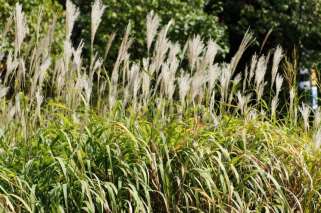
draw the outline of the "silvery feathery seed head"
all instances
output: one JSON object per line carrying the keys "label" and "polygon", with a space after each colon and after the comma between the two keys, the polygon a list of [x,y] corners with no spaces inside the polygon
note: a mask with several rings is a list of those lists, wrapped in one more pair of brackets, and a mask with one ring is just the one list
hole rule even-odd
{"label": "silvery feathery seed head", "polygon": [[267,66],[267,62],[265,56],[261,56],[258,61],[257,66],[255,72],[255,79],[256,87],[257,87],[264,81],[265,73],[266,75]]}
{"label": "silvery feathery seed head", "polygon": [[18,61],[17,60],[13,58],[12,51],[10,51],[7,58],[6,63],[7,69],[7,73],[11,73],[14,69],[16,69],[18,65]]}
{"label": "silvery feathery seed head", "polygon": [[241,82],[242,78],[242,74],[240,73],[239,73],[234,77],[233,82],[233,84],[236,86]]}
{"label": "silvery feathery seed head", "polygon": [[228,90],[230,82],[232,76],[232,72],[229,65],[224,65],[226,66],[222,67],[221,75],[220,80],[220,85],[222,100],[226,102]]}
{"label": "silvery feathery seed head", "polygon": [[146,72],[145,70],[141,72],[142,86],[142,90],[145,101],[147,99],[150,92],[150,86],[151,80],[150,76],[147,72],[147,70]]}
{"label": "silvery feathery seed head", "polygon": [[321,113],[320,106],[319,109],[318,107],[316,111],[315,109],[314,120],[313,124],[315,129],[318,129],[320,127],[321,121]]}
{"label": "silvery feathery seed head", "polygon": [[158,34],[157,39],[155,45],[154,55],[152,64],[155,64],[155,71],[158,73],[166,57],[166,55],[170,47],[170,43],[168,39],[167,38],[167,33],[172,23],[172,21],[170,21],[166,26],[162,28],[160,32]]}
{"label": "silvery feathery seed head", "polygon": [[144,99],[144,101],[146,101],[150,92],[150,88],[151,78],[152,74],[150,68],[150,63],[149,58],[144,58],[143,61],[143,70],[141,74],[142,84],[142,88]]}
{"label": "silvery feathery seed head", "polygon": [[72,55],[72,45],[70,41],[71,40],[65,40],[64,43],[64,56],[65,68],[68,68],[68,66],[70,62]]}
{"label": "silvery feathery seed head", "polygon": [[57,90],[59,95],[60,93],[60,92],[63,88],[65,84],[65,74],[66,76],[65,70],[66,70],[64,66],[65,66],[64,61],[63,63],[63,59],[58,59],[55,65],[57,72],[57,81],[56,79],[57,85]]}
{"label": "silvery feathery seed head", "polygon": [[244,111],[244,107],[246,103],[246,98],[244,95],[243,97],[240,91],[237,92],[238,103],[238,107],[243,115]]}
{"label": "silvery feathery seed head", "polygon": [[105,81],[103,81],[100,86],[99,90],[99,94],[104,94],[105,89],[106,91],[107,82]]}
{"label": "silvery feathery seed head", "polygon": [[251,62],[249,75],[248,82],[250,83],[252,79],[254,76],[258,60],[258,57],[255,53],[252,57]]}
{"label": "silvery feathery seed head", "polygon": [[128,78],[127,80],[128,82],[126,86],[124,85],[123,84],[124,89],[123,102],[124,106],[128,103],[129,99],[133,97],[133,92],[134,94],[133,88],[137,77],[139,73],[139,64],[138,66],[135,62],[128,70]]}
{"label": "silvery feathery seed head", "polygon": [[290,90],[290,114],[294,113],[293,112],[293,107],[295,95],[296,93],[295,94],[295,89],[293,86]]}
{"label": "silvery feathery seed head", "polygon": [[74,49],[72,50],[73,60],[74,63],[78,69],[81,67],[82,61],[82,56],[81,58],[83,47],[84,47],[84,43],[82,39],[78,46],[76,50]]}
{"label": "silvery feathery seed head", "polygon": [[230,105],[232,102],[235,96],[235,90],[241,81],[242,80],[242,76],[241,73],[238,73],[234,78],[232,81],[232,86],[231,91],[228,97],[228,104]]}
{"label": "silvery feathery seed head", "polygon": [[245,34],[237,52],[236,53],[233,57],[230,63],[231,72],[233,75],[239,62],[242,56],[245,51],[251,44],[254,40],[253,37],[253,33],[248,30]]}
{"label": "silvery feathery seed head", "polygon": [[252,94],[245,95],[243,96],[240,91],[237,94],[238,102],[238,106],[241,111],[242,114],[245,114],[247,112],[248,104],[251,98]]}
{"label": "silvery feathery seed head", "polygon": [[17,74],[17,79],[20,85],[20,86],[24,85],[26,73],[26,66],[25,62],[23,58],[20,58],[19,61],[18,69]]}
{"label": "silvery feathery seed head", "polygon": [[137,86],[135,84],[139,83],[137,81],[138,77],[139,79],[140,65],[136,63],[134,63],[131,67],[129,71],[129,84],[132,85],[132,89],[133,88]]}
{"label": "silvery feathery seed head", "polygon": [[139,89],[140,91],[142,80],[142,76],[141,76],[139,71],[139,67],[138,65],[137,74],[135,75],[135,79],[133,79],[134,83],[133,81],[133,88],[132,92],[133,92],[134,105],[135,107],[137,103],[138,93]]}
{"label": "silvery feathery seed head", "polygon": [[43,104],[43,99],[44,99],[42,95],[41,96],[41,92],[39,88],[36,93],[36,115],[39,116],[40,116],[41,108],[42,102]]}
{"label": "silvery feathery seed head", "polygon": [[170,67],[169,65],[170,71],[171,74],[172,72],[174,79],[175,77],[176,72],[178,69],[179,65],[179,61],[176,57],[174,58],[170,61],[169,60]]}
{"label": "silvery feathery seed head", "polygon": [[[128,57],[128,50],[132,43],[132,39],[130,37],[131,25],[130,22],[127,26],[126,31],[124,35],[119,49],[117,58],[112,71],[111,80],[112,85],[111,85],[113,88],[113,93],[118,93],[117,92],[117,84],[119,76],[119,68],[122,62],[124,62]],[[113,94],[115,95],[117,94]]]}
{"label": "silvery feathery seed head", "polygon": [[258,113],[255,109],[251,109],[248,114],[247,114],[245,118],[245,122],[248,122],[254,120],[258,117]]}
{"label": "silvery feathery seed head", "polygon": [[149,52],[153,41],[155,37],[160,24],[160,20],[159,16],[157,16],[152,10],[147,16],[147,20],[146,25],[147,31],[146,29],[147,45],[148,50]]}
{"label": "silvery feathery seed head", "polygon": [[201,95],[202,91],[203,93],[202,88],[203,86],[207,81],[208,80],[206,75],[201,74],[203,73],[197,72],[196,72],[192,78],[191,83],[191,88],[192,100],[194,100],[196,96]]}
{"label": "silvery feathery seed head", "polygon": [[90,102],[90,98],[91,98],[93,84],[89,77],[85,74],[77,80],[79,80],[79,83],[77,87],[78,87],[78,88],[80,92],[83,88],[85,95],[85,99],[86,103],[85,101],[86,106],[89,106]]}
{"label": "silvery feathery seed head", "polygon": [[126,105],[130,98],[134,98],[134,100],[135,102],[137,98],[136,95],[139,89],[141,84],[140,65],[136,63],[134,63],[130,68],[128,71],[128,83],[126,87],[123,89],[125,89],[124,96],[124,104]]}
{"label": "silvery feathery seed head", "polygon": [[216,92],[214,89],[210,95],[210,99],[209,110],[210,113],[215,113],[215,109],[214,111],[215,107],[215,102]]}
{"label": "silvery feathery seed head", "polygon": [[75,22],[79,15],[80,14],[78,8],[69,0],[67,0],[66,5],[66,39],[69,40],[72,33],[72,32]]}
{"label": "silvery feathery seed head", "polygon": [[20,51],[22,43],[27,33],[27,28],[26,19],[23,12],[22,11],[22,6],[18,3],[16,3],[15,14],[15,25],[16,29],[15,40],[15,47],[18,52]]}
{"label": "silvery feathery seed head", "polygon": [[317,149],[319,149],[321,145],[321,128],[319,129],[318,129],[314,136],[314,143]]}
{"label": "silvery feathery seed head", "polygon": [[264,83],[262,83],[258,85],[257,90],[257,100],[260,100],[262,97],[264,92],[264,88],[266,84],[266,82]]}
{"label": "silvery feathery seed head", "polygon": [[6,96],[7,93],[9,89],[8,87],[4,87],[0,82],[0,99]]}
{"label": "silvery feathery seed head", "polygon": [[221,115],[218,116],[214,113],[216,112],[211,111],[210,115],[211,114],[212,121],[213,119],[213,124],[214,128],[218,128],[220,124],[221,119]]}
{"label": "silvery feathery seed head", "polygon": [[304,125],[305,131],[308,131],[309,127],[309,116],[311,111],[308,105],[304,104],[303,102],[302,105],[299,109],[300,112],[302,116],[304,121]]}
{"label": "silvery feathery seed head", "polygon": [[1,62],[4,58],[5,57],[5,53],[1,52],[0,53],[0,60]]}
{"label": "silvery feathery seed head", "polygon": [[246,64],[244,72],[244,76],[242,86],[242,91],[244,94],[247,84],[248,84],[248,80],[249,72],[248,67]]}
{"label": "silvery feathery seed head", "polygon": [[94,58],[94,62],[93,67],[89,74],[89,77],[90,81],[93,81],[94,75],[96,72],[99,79],[100,77],[101,68],[103,64],[103,58],[97,56],[95,57]]}
{"label": "silvery feathery seed head", "polygon": [[[93,73],[94,72],[98,70],[102,67],[103,63],[103,59],[100,57],[96,59],[94,63],[93,69]],[[92,76],[91,77],[92,79]]]}
{"label": "silvery feathery seed head", "polygon": [[101,19],[106,8],[105,4],[104,6],[101,0],[95,0],[95,1],[92,7],[91,14],[91,43],[93,44],[95,36],[96,33],[99,25],[101,21]]}
{"label": "silvery feathery seed head", "polygon": [[204,44],[199,35],[195,36],[194,35],[193,39],[189,40],[188,43],[188,52],[187,54],[190,65],[192,71],[194,68],[195,64],[197,61],[204,48]]}
{"label": "silvery feathery seed head", "polygon": [[180,52],[181,51],[181,47],[180,47],[179,43],[175,42],[177,43],[170,43],[169,53],[168,55],[168,59],[170,62],[171,63],[176,60],[177,60],[177,56]]}
{"label": "silvery feathery seed head", "polygon": [[15,110],[15,113],[16,115],[20,115],[21,113],[21,109],[20,98],[20,94],[18,94],[20,93],[16,94],[15,99],[15,108],[14,106]]}
{"label": "silvery feathery seed head", "polygon": [[217,54],[221,49],[218,44],[211,39],[210,39],[207,44],[207,47],[206,52],[204,57],[204,61],[203,63],[210,66],[211,65],[214,63],[215,58]]}
{"label": "silvery feathery seed head", "polygon": [[7,70],[5,74],[4,84],[7,85],[9,79],[9,75],[18,67],[19,63],[19,61],[13,57],[12,52],[13,51],[9,51],[9,52],[6,62],[6,66]]}
{"label": "silvery feathery seed head", "polygon": [[210,92],[214,89],[216,82],[218,79],[221,73],[221,69],[220,71],[218,64],[214,64],[216,65],[211,65],[208,70],[208,86],[209,84],[208,88]]}
{"label": "silvery feathery seed head", "polygon": [[44,72],[50,67],[51,63],[51,59],[50,58],[46,58],[48,59],[45,59],[43,63],[41,64],[40,68],[40,72],[43,73]]}
{"label": "silvery feathery seed head", "polygon": [[276,115],[276,111],[278,104],[278,97],[276,96],[272,99],[271,108],[271,115],[274,119]]}
{"label": "silvery feathery seed head", "polygon": [[166,62],[162,67],[162,78],[163,92],[167,97],[167,98],[171,99],[174,93],[175,87],[175,75],[178,65],[178,61],[174,64],[169,64],[169,62]]}
{"label": "silvery feathery seed head", "polygon": [[[185,74],[180,74],[182,75],[178,78],[179,92],[179,96],[182,103],[186,102],[185,101],[185,98],[190,88],[191,79],[189,74],[187,73]],[[183,71],[182,73],[184,73]]]}
{"label": "silvery feathery seed head", "polygon": [[150,58],[143,58],[142,62],[143,68],[144,72],[145,71],[149,70],[150,62]]}
{"label": "silvery feathery seed head", "polygon": [[281,90],[281,89],[283,82],[284,78],[279,74],[277,74],[276,81],[276,96],[278,96]]}
{"label": "silvery feathery seed head", "polygon": [[48,58],[41,64],[39,71],[39,85],[41,86],[43,85],[41,85],[44,79],[46,71],[48,70],[51,64],[51,60],[52,59]]}
{"label": "silvery feathery seed head", "polygon": [[48,70],[51,64],[51,62],[50,58],[48,58],[43,61],[43,62],[40,66],[40,67],[34,74],[31,84],[30,93],[33,95],[35,95],[35,93],[37,86],[40,88],[41,88],[44,80],[46,71]]}
{"label": "silvery feathery seed head", "polygon": [[271,85],[273,86],[277,73],[278,68],[281,60],[282,60],[283,56],[283,51],[281,47],[279,46],[278,46],[275,51],[273,57],[272,74],[272,81]]}

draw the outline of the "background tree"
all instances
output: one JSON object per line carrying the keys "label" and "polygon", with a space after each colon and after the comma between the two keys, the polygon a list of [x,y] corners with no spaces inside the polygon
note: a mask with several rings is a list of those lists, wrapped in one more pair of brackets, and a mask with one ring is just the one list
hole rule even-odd
{"label": "background tree", "polygon": [[[124,1],[112,0],[102,0],[107,7],[95,42],[96,48],[103,50],[108,37],[113,32],[117,32],[116,44],[120,41],[128,22],[132,22],[132,34],[135,38],[135,43],[133,44],[134,58],[146,54],[145,47],[145,26],[146,16],[152,9],[161,17],[163,25],[173,18],[175,22],[169,34],[171,39],[183,43],[190,36],[194,34],[201,34],[205,39],[212,38],[218,41],[225,53],[230,49],[227,59],[235,53],[245,32],[249,28],[253,31],[258,43],[248,52],[249,57],[254,51],[261,52],[261,45],[269,31],[272,30],[262,51],[266,51],[280,44],[290,55],[296,46],[299,50],[300,62],[305,66],[318,62],[321,56],[320,52],[321,46],[321,0],[315,0],[231,0],[137,0],[128,0]],[[63,35],[63,28],[59,27],[64,20],[63,11],[65,0],[21,0],[24,12],[28,14],[28,22],[31,32],[37,21],[41,4],[43,11],[43,20],[48,21],[54,16],[58,17],[57,28]],[[81,16],[72,35],[76,46],[80,38],[85,38],[85,43],[90,44],[90,11],[93,0],[73,0],[81,10]],[[3,29],[6,20],[9,16],[17,0],[0,0],[0,28]],[[116,54],[117,44],[111,53]],[[46,31],[46,22],[41,30]]]}
{"label": "background tree", "polygon": [[[257,40],[255,51],[259,52],[262,44],[267,35],[270,30],[273,30],[264,46],[265,51],[280,44],[290,55],[295,47],[299,48],[300,62],[304,65],[309,65],[313,63],[317,63],[320,59],[321,37],[321,1],[317,0],[241,0],[209,0],[205,9],[207,13],[216,15],[219,13],[220,21],[227,26],[229,41],[231,48],[230,55],[233,55],[247,29],[250,28],[254,33]],[[217,5],[221,5],[218,13],[217,10]]]}
{"label": "background tree", "polygon": [[[211,38],[217,41],[222,47],[223,51],[228,52],[228,46],[224,36],[226,28],[218,22],[218,19],[215,13],[208,14],[204,12],[205,0],[153,0],[149,1],[143,0],[129,0],[125,1],[111,0],[102,0],[107,7],[101,24],[96,35],[96,48],[104,47],[108,37],[111,33],[116,32],[117,36],[116,43],[119,43],[122,37],[128,23],[131,22],[132,26],[132,35],[135,39],[132,49],[134,53],[131,57],[136,58],[146,54],[145,33],[145,29],[146,17],[149,12],[153,10],[160,16],[163,24],[167,24],[173,17],[174,21],[169,33],[170,39],[177,41],[183,45],[188,38],[194,34],[200,34],[205,39]],[[74,0],[74,3],[80,8],[81,16],[73,35],[75,42],[79,42],[78,38],[86,38],[87,45],[90,40],[90,16],[92,1],[84,0]],[[115,56],[117,49],[115,44],[111,54]]]}
{"label": "background tree", "polygon": [[[54,47],[57,50],[62,47],[64,31],[63,22],[64,22],[63,7],[55,0],[0,0],[0,29],[3,30],[8,21],[12,18],[15,6],[15,4],[19,2],[23,6],[23,11],[26,15],[28,27],[29,35],[34,33],[38,33],[39,37],[33,36],[28,36],[31,40],[30,43],[34,42],[32,39],[38,38],[39,39],[48,32],[48,27],[55,21],[55,32],[56,37]],[[2,37],[0,32],[1,50],[6,51],[11,48],[13,44],[12,39],[8,39],[8,37]],[[9,27],[9,33],[13,35],[14,33],[14,27]],[[40,20],[41,24],[41,28],[37,30],[37,24]]]}

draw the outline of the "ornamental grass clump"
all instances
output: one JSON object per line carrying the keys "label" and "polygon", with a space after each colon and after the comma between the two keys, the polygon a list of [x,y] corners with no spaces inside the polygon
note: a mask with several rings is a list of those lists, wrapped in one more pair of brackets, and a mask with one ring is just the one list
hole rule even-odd
{"label": "ornamental grass clump", "polygon": [[[218,63],[215,59],[221,48],[214,40],[205,41],[199,35],[191,35],[186,44],[179,44],[167,38],[174,20],[162,27],[159,17],[153,11],[147,16],[146,31],[146,56],[132,61],[131,49],[135,40],[131,33],[131,24],[126,28],[113,66],[106,66],[105,62],[116,35],[112,34],[106,44],[106,52],[101,56],[95,49],[95,37],[106,8],[100,0],[94,2],[92,12],[92,23],[89,57],[84,54],[86,40],[74,46],[71,41],[74,23],[81,15],[77,7],[69,0],[66,4],[66,32],[59,51],[52,49],[52,44],[56,42],[55,20],[49,21],[48,31],[38,35],[28,34],[28,24],[19,3],[14,11],[14,22],[9,20],[8,25],[15,29],[15,36],[6,38],[12,41],[12,49],[6,53],[6,71],[0,74],[0,210],[6,212],[257,212],[317,212],[321,210],[320,133],[320,109],[314,111],[306,104],[298,103],[294,71],[296,66],[288,60],[282,61],[285,54],[281,47],[277,47],[273,56],[255,54],[244,70],[238,66],[243,54],[253,42],[253,35],[247,31],[237,52],[230,62]],[[282,96],[289,96],[289,104],[280,101]],[[271,72],[271,86],[267,77]]]}

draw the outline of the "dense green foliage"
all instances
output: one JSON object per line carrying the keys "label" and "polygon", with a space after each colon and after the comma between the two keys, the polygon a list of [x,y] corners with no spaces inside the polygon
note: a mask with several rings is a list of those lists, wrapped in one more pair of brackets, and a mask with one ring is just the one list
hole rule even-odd
{"label": "dense green foliage", "polygon": [[[0,28],[5,30],[3,30],[0,35],[1,43],[1,51],[6,52],[13,48],[14,44],[9,38],[14,35],[14,28],[10,28],[13,21],[14,11],[15,4],[18,2],[22,4],[23,10],[26,15],[26,20],[28,24],[28,30],[31,35],[36,34],[36,36],[31,36],[30,41],[34,43],[38,39],[43,36],[49,30],[49,26],[52,26],[52,30],[55,31],[55,40],[53,44],[53,49],[57,51],[62,48],[61,42],[63,42],[64,30],[64,20],[63,16],[64,12],[62,6],[58,2],[50,0],[23,0],[19,1],[13,0],[0,0]],[[41,26],[38,24],[41,23]]]}
{"label": "dense green foliage", "polygon": [[[138,58],[144,55],[146,46],[144,33],[146,29],[145,18],[150,11],[157,11],[158,14],[163,22],[161,23],[167,23],[172,19],[174,20],[168,36],[172,41],[176,41],[183,45],[187,38],[196,34],[199,34],[206,39],[211,38],[218,41],[225,53],[228,49],[225,34],[225,27],[217,22],[218,20],[215,14],[208,15],[203,10],[205,2],[204,0],[190,0],[186,1],[178,0],[154,0],[150,1],[140,0],[129,0],[125,1],[111,0],[104,0],[106,7],[106,11],[103,17],[104,21],[101,26],[96,41],[97,47],[105,47],[106,38],[112,33],[117,32],[119,41],[129,22],[132,24],[132,32],[135,38],[133,50],[133,56]],[[80,9],[82,15],[75,29],[74,34],[75,42],[78,43],[81,38],[88,42],[90,39],[90,15],[92,0],[74,0],[74,2]],[[112,54],[115,58],[116,53],[115,49]]]}
{"label": "dense green foliage", "polygon": [[268,50],[280,44],[290,55],[295,47],[299,49],[299,53],[301,57],[300,61],[305,65],[311,65],[312,62],[319,63],[321,57],[320,53],[321,43],[321,1],[317,0],[277,0],[267,1],[229,0],[210,0],[206,10],[210,15],[212,13],[217,14],[217,5],[221,5],[221,11],[219,14],[221,21],[227,26],[232,53],[238,48],[239,43],[247,29],[251,28],[258,40],[256,51],[260,51],[262,43],[271,30],[273,31],[269,36],[264,50]]}
{"label": "dense green foliage", "polygon": [[[4,26],[2,25],[4,24],[6,19],[12,14],[12,10],[17,2],[21,3],[23,5],[24,11],[24,12],[28,14],[28,19],[35,19],[35,17],[37,17],[39,13],[39,9],[42,8],[47,18],[53,15],[53,14],[58,15],[56,16],[61,15],[62,8],[58,1],[50,0],[22,0],[18,1],[14,0],[1,0],[0,3],[0,12],[1,10],[0,17],[1,21],[0,26]],[[36,21],[34,21],[34,24],[36,24]]]}
{"label": "dense green foliage", "polygon": [[[148,1],[140,0],[118,1],[114,0],[108,1],[104,1],[107,7],[103,18],[106,22],[103,22],[96,39],[96,48],[103,52],[107,40],[113,32],[117,32],[116,43],[120,43],[121,36],[130,21],[133,28],[132,32],[135,37],[133,52],[134,57],[138,58],[145,55],[144,31],[146,27],[144,21],[147,14],[153,10],[157,12],[165,24],[171,19],[175,20],[168,36],[174,41],[182,43],[189,37],[195,34],[200,34],[204,39],[212,38],[218,42],[223,50],[222,53],[227,53],[230,47],[229,57],[236,52],[244,33],[250,28],[254,33],[257,40],[256,47],[252,46],[253,51],[260,52],[262,43],[264,43],[263,51],[267,51],[279,44],[287,51],[289,56],[295,47],[299,49],[300,62],[305,66],[309,66],[313,63],[319,64],[321,42],[321,4],[319,0],[300,0],[254,1],[241,0],[237,1],[231,0],[201,0],[193,1],[171,0],[156,0]],[[65,0],[52,0],[48,1],[38,0],[25,0],[20,1],[23,5],[25,13],[29,14],[29,24],[35,26],[37,22],[37,12],[42,4],[46,20],[54,14],[60,17],[62,9],[65,5]],[[75,0],[73,1],[79,8],[82,15],[75,27],[73,35],[74,44],[77,46],[81,39],[85,40],[87,50],[84,54],[89,54],[90,32],[90,13],[93,0]],[[17,1],[13,0],[6,1],[2,0],[0,4],[0,25],[4,24],[12,8]],[[111,53],[115,59],[117,52],[116,48],[112,48]]]}
{"label": "dense green foliage", "polygon": [[156,212],[181,212],[194,211],[201,212],[226,211],[230,212],[259,211],[291,212],[295,209],[301,212],[314,212],[321,209],[319,193],[321,189],[320,171],[318,166],[321,162],[319,152],[313,152],[308,139],[295,130],[272,125],[259,119],[245,123],[242,119],[226,117],[221,120],[220,125],[214,128],[211,123],[205,123],[192,117],[181,120],[174,119],[164,123],[157,118],[151,119],[135,115],[126,118],[121,111],[102,116],[77,113],[77,119],[68,116],[70,109],[52,103],[45,108],[41,123],[25,141],[23,135],[17,133],[19,129],[17,124],[12,124],[0,137],[0,208],[20,212],[125,212],[129,211]]}
{"label": "dense green foliage", "polygon": [[[192,1],[170,0],[155,1],[135,0],[124,1],[112,0],[103,0],[107,7],[103,17],[104,22],[101,25],[95,43],[96,49],[103,53],[106,45],[106,41],[110,38],[112,33],[117,34],[115,43],[119,43],[129,21],[132,26],[132,33],[135,37],[135,39],[132,50],[134,57],[138,58],[144,55],[146,46],[144,37],[144,33],[146,29],[145,19],[148,13],[153,10],[157,12],[164,24],[168,22],[172,19],[173,23],[169,35],[172,40],[183,44],[187,38],[196,34],[200,34],[203,38],[207,39],[211,38],[217,41],[220,45],[222,49],[222,53],[227,53],[228,46],[225,34],[225,27],[219,23],[217,18],[213,13],[209,15],[202,10],[206,1],[202,0]],[[21,1],[24,11],[28,16],[30,26],[37,26],[39,8],[43,8],[44,20],[48,20],[55,15],[61,19],[62,10],[65,5],[65,1],[55,0],[46,1],[42,0],[25,0]],[[73,32],[72,39],[76,47],[82,39],[85,43],[85,50],[84,54],[89,54],[90,42],[91,7],[94,0],[75,0],[73,1],[79,8],[82,17],[78,19]],[[2,0],[0,3],[0,11],[4,11],[0,16],[1,24],[3,25],[13,9],[13,7],[17,1],[13,0],[8,1]],[[110,52],[112,58],[117,57],[117,44]],[[61,27],[63,20],[58,19],[58,31],[64,30]],[[36,29],[32,29],[34,33]]]}

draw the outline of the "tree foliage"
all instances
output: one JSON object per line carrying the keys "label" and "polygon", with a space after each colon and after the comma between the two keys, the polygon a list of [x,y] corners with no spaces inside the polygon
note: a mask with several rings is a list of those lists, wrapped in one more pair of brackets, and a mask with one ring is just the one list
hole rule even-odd
{"label": "tree foliage", "polygon": [[[119,43],[128,23],[132,23],[132,34],[136,39],[133,45],[134,55],[138,57],[145,54],[146,43],[144,44],[146,15],[153,9],[161,18],[164,25],[173,18],[175,21],[171,28],[170,38],[183,44],[187,39],[195,34],[201,34],[205,39],[212,38],[220,44],[226,53],[230,46],[230,57],[235,53],[244,34],[249,27],[254,32],[257,42],[256,51],[260,51],[261,45],[269,31],[272,30],[263,49],[267,50],[279,44],[290,54],[296,46],[299,50],[299,54],[302,62],[306,65],[317,62],[321,56],[319,52],[321,48],[321,0],[315,0],[232,0],[152,0],[148,1],[142,0],[128,0],[124,1],[112,0],[102,0],[107,7],[96,40],[96,46],[102,50],[111,32],[116,32],[118,36],[115,42]],[[63,34],[63,8],[66,0],[21,0],[24,12],[28,14],[28,25],[33,32],[39,17],[40,5],[43,12],[42,20],[50,21],[54,16],[58,17],[57,27]],[[75,44],[80,43],[79,38],[84,38],[86,43],[90,44],[90,16],[92,0],[72,0],[80,8],[81,14],[73,34]],[[18,0],[0,0],[0,28],[3,29],[7,19],[10,15],[13,7]],[[44,24],[42,31],[46,31],[46,24]]]}
{"label": "tree foliage", "polygon": [[[128,23],[131,22],[132,26],[132,34],[135,38],[134,48],[136,57],[138,57],[146,52],[146,45],[144,42],[145,39],[146,19],[147,14],[151,11],[155,11],[160,17],[162,21],[162,24],[166,24],[172,19],[175,21],[170,30],[169,34],[171,39],[177,41],[183,45],[187,38],[195,34],[201,34],[206,39],[212,38],[218,42],[226,52],[228,48],[225,35],[225,27],[218,22],[218,18],[212,14],[210,15],[205,13],[203,9],[205,4],[205,0],[198,0],[194,1],[190,0],[186,1],[182,0],[153,0],[149,1],[141,0],[129,0],[125,1],[111,0],[103,0],[103,2],[107,7],[97,35],[96,44],[98,47],[102,46],[106,43],[106,39],[112,32],[116,32],[120,39],[125,30]],[[83,0],[74,0],[74,2],[80,9],[82,15],[74,33],[75,38],[84,37],[89,40],[90,32],[90,19],[91,5],[93,1]]]}
{"label": "tree foliage", "polygon": [[[61,47],[64,30],[63,23],[64,21],[63,8],[59,2],[52,0],[19,0],[21,1],[13,0],[0,0],[0,29],[3,30],[6,26],[9,26],[9,33],[14,34],[14,28],[7,24],[13,22],[13,18],[15,4],[19,2],[23,6],[22,10],[26,15],[29,35],[35,33],[39,36],[29,36],[30,39],[39,39],[48,33],[49,27],[54,22],[54,27],[56,38],[55,48]],[[1,43],[3,49],[8,49],[13,45],[8,38],[9,37],[4,38],[0,37]],[[41,28],[38,27],[38,22],[42,23],[41,24]]]}
{"label": "tree foliage", "polygon": [[221,10],[219,15],[222,22],[227,25],[232,52],[238,45],[245,31],[250,28],[254,33],[261,45],[269,31],[272,30],[266,44],[266,50],[279,44],[290,53],[296,47],[300,49],[301,62],[308,64],[314,62],[320,58],[321,38],[321,1],[317,0],[244,0],[234,1],[236,0],[210,0],[205,10],[210,14],[217,14],[216,5],[221,4]]}

